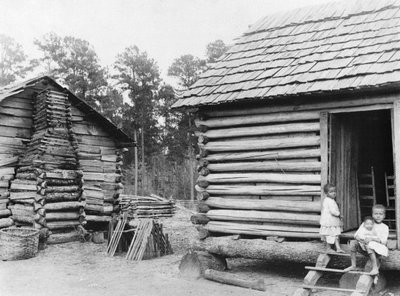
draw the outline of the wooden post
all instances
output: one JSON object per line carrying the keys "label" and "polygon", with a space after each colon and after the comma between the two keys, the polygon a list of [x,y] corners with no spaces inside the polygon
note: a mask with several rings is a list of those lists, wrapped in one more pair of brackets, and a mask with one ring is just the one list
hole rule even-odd
{"label": "wooden post", "polygon": [[134,162],[135,160],[135,170],[134,174],[135,184],[134,190],[136,197],[138,194],[138,159],[137,136],[137,131],[135,127],[134,132],[134,137],[135,145],[134,149],[135,157]]}
{"label": "wooden post", "polygon": [[322,207],[323,198],[324,196],[323,187],[327,182],[328,184],[328,172],[329,168],[328,155],[329,136],[328,131],[328,113],[326,112],[321,112],[320,115],[320,130],[321,162],[321,205]]}
{"label": "wooden post", "polygon": [[400,249],[400,189],[399,191],[400,185],[400,101],[394,101],[392,112],[392,132],[393,154],[394,164],[395,186],[396,190],[395,191],[395,209],[396,225],[397,245],[397,249]]}

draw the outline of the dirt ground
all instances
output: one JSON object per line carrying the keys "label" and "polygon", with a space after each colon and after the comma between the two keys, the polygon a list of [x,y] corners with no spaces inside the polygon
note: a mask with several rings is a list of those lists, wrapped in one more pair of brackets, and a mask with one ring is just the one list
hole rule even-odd
{"label": "dirt ground", "polygon": [[[50,246],[33,259],[18,261],[0,262],[0,296],[43,296],[74,295],[97,296],[105,295],[154,296],[172,295],[176,296],[227,295],[233,296],[246,295],[274,295],[278,296],[291,295],[302,282],[305,273],[303,265],[283,265],[276,262],[263,262],[256,260],[237,259],[228,261],[229,270],[254,279],[263,278],[267,287],[267,292],[254,291],[232,286],[224,285],[202,279],[196,280],[190,280],[180,277],[178,268],[180,260],[185,253],[190,241],[196,238],[196,231],[189,221],[190,213],[179,210],[174,218],[164,220],[165,232],[169,234],[174,254],[160,258],[138,262],[126,261],[122,255],[110,258],[105,255],[106,244],[81,243],[77,242]],[[387,273],[388,285],[386,292],[380,295],[400,295],[400,273]],[[330,296],[342,294],[325,292],[313,294]]]}

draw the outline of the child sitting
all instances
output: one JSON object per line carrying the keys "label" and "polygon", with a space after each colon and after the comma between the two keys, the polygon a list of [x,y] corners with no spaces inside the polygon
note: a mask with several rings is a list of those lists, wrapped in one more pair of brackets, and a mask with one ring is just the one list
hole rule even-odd
{"label": "child sitting", "polygon": [[388,250],[386,246],[389,233],[389,227],[382,222],[385,217],[385,207],[382,205],[375,205],[372,209],[372,216],[373,220],[371,222],[370,218],[366,218],[357,231],[354,236],[356,240],[352,240],[350,243],[351,259],[351,266],[344,271],[348,271],[356,269],[356,256],[357,252],[370,257],[372,268],[370,272],[371,275],[377,275],[379,272],[377,262],[377,255],[388,256]]}
{"label": "child sitting", "polygon": [[329,183],[324,186],[324,192],[326,196],[323,201],[322,206],[320,222],[320,232],[322,239],[326,241],[326,252],[333,252],[332,246],[335,245],[337,252],[343,253],[339,243],[339,236],[342,231],[340,216],[340,212],[337,204],[335,200],[336,196],[336,187]]}

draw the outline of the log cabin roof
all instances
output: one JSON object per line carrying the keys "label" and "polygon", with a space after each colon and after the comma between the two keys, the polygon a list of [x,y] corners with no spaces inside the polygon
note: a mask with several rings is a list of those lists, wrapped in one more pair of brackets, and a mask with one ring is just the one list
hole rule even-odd
{"label": "log cabin roof", "polygon": [[49,84],[59,89],[64,92],[67,92],[72,104],[84,113],[85,113],[88,119],[90,118],[96,122],[103,128],[118,142],[120,147],[131,146],[134,144],[134,140],[114,124],[107,118],[102,115],[83,100],[79,98],[67,89],[63,87],[53,79],[47,76],[41,76],[12,85],[0,89],[0,103],[6,98],[26,92],[30,93],[39,92],[45,89]]}
{"label": "log cabin roof", "polygon": [[361,91],[374,90],[390,87],[398,88],[400,80],[400,0],[377,0],[371,1],[353,0],[344,2],[334,2],[319,6],[308,7],[268,16],[258,21],[246,32],[242,35],[224,56],[201,75],[199,80],[172,106],[175,108],[204,106],[252,100],[263,100],[306,95],[342,93],[357,90]]}

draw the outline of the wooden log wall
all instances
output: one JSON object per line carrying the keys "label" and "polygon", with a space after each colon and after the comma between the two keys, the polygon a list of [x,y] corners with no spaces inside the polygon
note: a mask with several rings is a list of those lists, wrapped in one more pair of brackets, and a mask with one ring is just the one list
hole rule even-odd
{"label": "wooden log wall", "polygon": [[200,228],[212,233],[241,234],[263,236],[273,236],[318,238],[319,224],[321,181],[320,115],[319,111],[280,112],[265,114],[246,114],[242,112],[229,116],[206,117],[203,113],[195,120],[200,150],[198,171],[200,175],[196,187],[200,201],[200,213],[191,221],[205,226]]}
{"label": "wooden log wall", "polygon": [[11,218],[11,213],[9,206],[12,200],[10,202],[10,181],[14,178],[16,165],[17,165],[19,157],[26,149],[26,145],[29,141],[32,133],[31,127],[32,123],[32,110],[33,106],[30,98],[25,97],[23,93],[13,97],[4,99],[0,104],[0,228],[8,227],[14,224],[14,222]]}
{"label": "wooden log wall", "polygon": [[108,132],[104,130],[90,118],[90,114],[86,115],[73,105],[72,110],[72,130],[76,136],[77,140],[77,146],[80,168],[83,172],[83,178],[85,181],[83,188],[83,192],[86,202],[85,206],[86,218],[88,222],[106,222],[110,220],[112,213],[119,211],[119,195],[123,190],[121,169],[123,152],[117,147],[116,143],[112,138]]}
{"label": "wooden log wall", "polygon": [[38,94],[34,99],[33,126],[33,134],[26,149],[20,157],[16,174],[10,185],[10,192],[12,219],[19,225],[33,226],[41,230],[44,235],[51,233],[70,231],[76,227],[86,225],[82,199],[82,172],[78,171],[78,162],[76,150],[76,139],[71,130],[71,117],[69,100],[66,94],[50,90],[46,90]]}

